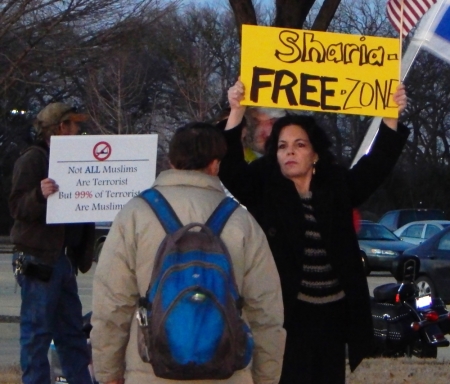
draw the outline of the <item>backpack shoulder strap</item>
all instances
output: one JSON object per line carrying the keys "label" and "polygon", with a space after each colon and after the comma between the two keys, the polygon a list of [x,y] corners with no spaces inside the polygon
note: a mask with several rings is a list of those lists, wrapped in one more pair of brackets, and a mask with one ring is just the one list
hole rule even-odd
{"label": "backpack shoulder strap", "polygon": [[240,205],[237,201],[229,197],[225,197],[210,216],[205,225],[211,229],[216,236],[220,236],[221,233],[226,223],[231,215],[236,209]]}
{"label": "backpack shoulder strap", "polygon": [[139,196],[147,202],[157,217],[167,234],[171,234],[175,232],[179,229],[183,227],[183,225],[176,214],[172,207],[163,195],[159,191],[154,188],[150,188],[142,192]]}

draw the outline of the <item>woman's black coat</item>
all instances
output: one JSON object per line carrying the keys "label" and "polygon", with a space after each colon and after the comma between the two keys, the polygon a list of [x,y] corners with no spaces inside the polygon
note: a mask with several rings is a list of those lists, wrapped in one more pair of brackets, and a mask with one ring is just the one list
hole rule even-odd
{"label": "woman's black coat", "polygon": [[[382,124],[369,154],[362,157],[352,169],[348,170],[336,165],[322,165],[319,158],[311,184],[313,205],[325,247],[345,293],[348,305],[346,339],[348,344],[350,368],[352,372],[364,357],[371,353],[373,338],[373,330],[370,309],[369,292],[354,228],[352,209],[366,200],[384,180],[394,166],[401,152],[409,132],[401,125],[396,132]],[[297,298],[302,271],[304,232],[304,216],[300,199],[293,182],[283,176],[277,162],[265,156],[249,164],[245,163],[241,141],[241,129],[237,127],[225,132],[228,148],[227,154],[221,163],[219,176],[226,187],[253,215],[262,227],[268,239],[279,273],[282,287],[286,323],[290,320]]]}

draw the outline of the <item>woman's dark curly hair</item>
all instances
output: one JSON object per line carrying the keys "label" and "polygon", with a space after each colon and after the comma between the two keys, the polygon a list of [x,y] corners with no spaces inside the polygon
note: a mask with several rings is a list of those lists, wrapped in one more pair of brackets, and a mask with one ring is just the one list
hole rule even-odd
{"label": "woman's dark curly hair", "polygon": [[296,125],[302,128],[307,134],[314,150],[318,155],[320,165],[328,165],[334,162],[334,157],[330,150],[331,142],[323,129],[318,125],[313,117],[305,115],[288,114],[285,116],[280,118],[274,123],[271,134],[268,139],[265,145],[267,157],[268,156],[276,161],[278,148],[278,142],[281,131],[287,126],[292,125]]}

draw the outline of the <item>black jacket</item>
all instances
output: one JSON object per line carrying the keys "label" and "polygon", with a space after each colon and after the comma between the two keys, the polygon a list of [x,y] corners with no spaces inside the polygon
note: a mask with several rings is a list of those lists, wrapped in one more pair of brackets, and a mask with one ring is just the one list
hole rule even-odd
{"label": "black jacket", "polygon": [[[397,133],[382,124],[369,154],[362,157],[352,169],[348,170],[337,165],[322,166],[319,159],[311,184],[312,198],[315,214],[330,261],[339,278],[347,299],[348,307],[347,321],[348,327],[344,330],[349,348],[349,359],[351,370],[355,369],[362,359],[372,352],[373,333],[367,280],[365,276],[353,223],[352,209],[366,200],[383,181],[394,166],[401,152],[408,135],[407,127],[399,126]],[[224,132],[229,150],[221,163],[219,176],[226,187],[254,216],[262,227],[267,237],[280,275],[285,311],[285,322],[289,322],[297,297],[302,272],[304,232],[304,216],[301,201],[293,182],[283,176],[277,163],[266,155],[250,164],[245,164],[241,140],[241,129],[237,128]]]}
{"label": "black jacket", "polygon": [[44,142],[39,140],[35,144],[26,149],[16,162],[14,166],[12,188],[9,200],[10,215],[15,219],[11,232],[11,240],[18,250],[32,255],[47,263],[53,263],[59,255],[63,247],[67,247],[67,252],[74,266],[84,273],[90,269],[92,262],[95,237],[95,227],[94,223],[66,225],[62,224],[46,224],[46,215],[47,201],[42,194],[40,181],[48,177],[49,146]]}

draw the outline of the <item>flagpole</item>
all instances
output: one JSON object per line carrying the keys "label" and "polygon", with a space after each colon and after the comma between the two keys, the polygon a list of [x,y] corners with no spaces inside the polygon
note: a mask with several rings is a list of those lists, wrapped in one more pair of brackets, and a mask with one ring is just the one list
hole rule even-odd
{"label": "flagpole", "polygon": [[[424,38],[428,32],[438,12],[445,2],[445,0],[440,0],[424,17],[424,18],[420,23],[406,51],[401,63],[401,73],[400,80],[403,81],[410,69],[424,41]],[[371,146],[375,137],[382,119],[381,117],[374,117],[352,162],[350,168],[354,166],[362,156],[363,156],[367,153]]]}
{"label": "flagpole", "polygon": [[401,11],[400,24],[399,49],[400,50],[399,53],[399,79],[401,83],[402,78],[401,80],[402,56],[402,52],[403,32],[403,28],[404,8],[404,0],[401,0],[401,8],[400,13]]}

